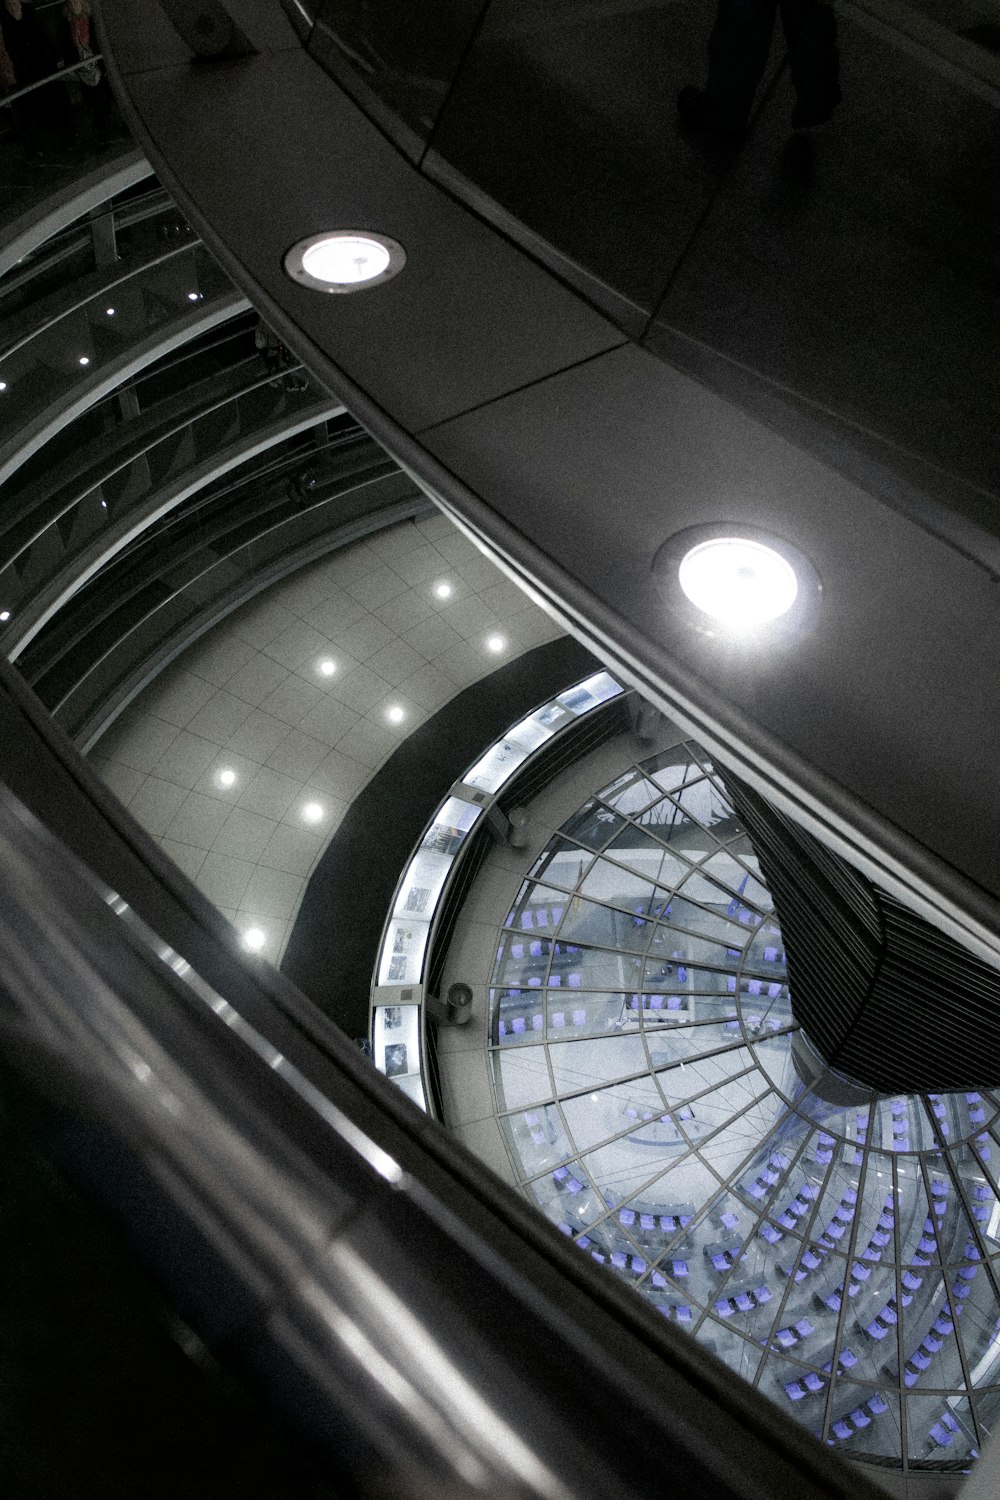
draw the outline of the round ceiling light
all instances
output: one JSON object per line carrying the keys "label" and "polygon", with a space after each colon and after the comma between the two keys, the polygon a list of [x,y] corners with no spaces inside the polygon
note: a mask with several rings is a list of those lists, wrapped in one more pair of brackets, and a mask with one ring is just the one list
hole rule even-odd
{"label": "round ceiling light", "polygon": [[325,677],[329,677],[335,674],[336,670],[336,664],[331,658],[322,658],[317,665],[317,669],[320,674]]}
{"label": "round ceiling light", "polygon": [[304,804],[301,809],[301,815],[304,821],[311,823],[317,823],[323,820],[324,814],[324,808],[319,802],[311,801]]}
{"label": "round ceiling light", "polygon": [[658,550],[653,566],[656,579],[673,613],[704,635],[756,643],[786,643],[810,630],[817,619],[822,588],[818,574],[805,554],[784,540],[752,526],[731,523],[690,527],[674,536]]}
{"label": "round ceiling light", "polygon": [[737,630],[770,622],[787,613],[798,595],[798,577],[790,562],[776,550],[757,541],[739,537],[719,537],[696,544],[683,556],[678,570],[680,586],[686,597],[703,612],[726,626]]}
{"label": "round ceiling light", "polygon": [[366,289],[383,283],[395,276],[405,264],[406,256],[402,246],[386,236],[368,231],[344,230],[311,236],[298,242],[284,256],[284,267],[289,276],[303,285],[330,293],[345,293]]}
{"label": "round ceiling light", "polygon": [[244,932],[243,937],[243,941],[246,948],[254,952],[258,952],[262,950],[267,940],[266,933],[260,927],[251,927]]}
{"label": "round ceiling light", "polygon": [[225,788],[231,787],[236,783],[237,777],[235,770],[228,768],[224,768],[219,770],[216,777],[218,785]]}

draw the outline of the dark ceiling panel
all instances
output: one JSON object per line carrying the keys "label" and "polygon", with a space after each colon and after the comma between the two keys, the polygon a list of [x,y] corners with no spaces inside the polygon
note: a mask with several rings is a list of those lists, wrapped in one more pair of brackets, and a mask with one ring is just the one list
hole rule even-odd
{"label": "dark ceiling panel", "polygon": [[[371,398],[411,429],[437,422],[621,343],[620,332],[415,171],[305,53],[284,53],[218,67],[167,69],[137,74],[129,81],[134,100],[195,205],[203,204],[218,234],[235,248],[253,281],[282,302],[332,361],[346,369]],[[297,240],[327,228],[377,229],[402,242],[409,258],[402,274],[383,286],[345,297],[328,295],[293,284],[282,269],[282,256]],[[281,176],[282,192],[269,195],[245,190],[267,166]],[[224,150],[228,191],[219,191],[219,151]],[[331,163],[346,163],[349,169],[330,172]]]}

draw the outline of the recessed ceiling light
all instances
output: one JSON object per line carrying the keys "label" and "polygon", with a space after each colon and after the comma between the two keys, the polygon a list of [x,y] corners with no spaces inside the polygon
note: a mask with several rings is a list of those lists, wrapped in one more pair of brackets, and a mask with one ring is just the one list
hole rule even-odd
{"label": "recessed ceiling light", "polygon": [[343,230],[314,235],[298,242],[284,256],[284,268],[291,278],[314,289],[335,293],[346,293],[370,288],[388,281],[401,270],[407,259],[402,246],[386,236],[363,230]]}
{"label": "recessed ceiling light", "polygon": [[486,643],[487,649],[494,654],[500,653],[506,649],[507,643],[506,638],[499,634],[493,634],[487,638]]}
{"label": "recessed ceiling light", "polygon": [[317,664],[317,669],[321,675],[328,677],[333,675],[336,671],[336,664],[331,658],[323,658]]}
{"label": "recessed ceiling light", "polygon": [[201,294],[195,291],[190,291],[187,295],[188,300],[193,302],[200,299]]}
{"label": "recessed ceiling light", "polygon": [[115,307],[108,307],[106,310],[106,315],[110,317],[115,315]]}
{"label": "recessed ceiling light", "polygon": [[787,613],[794,603],[798,592],[798,581],[792,564],[777,551],[755,540],[730,536],[711,539],[697,544],[686,553],[679,564],[678,577],[682,592],[696,607],[729,629],[738,630],[767,623]]}
{"label": "recessed ceiling light", "polygon": [[811,560],[794,544],[756,527],[738,522],[700,524],[677,533],[658,550],[652,569],[673,615],[706,636],[754,647],[789,644],[811,632],[819,618],[823,587]]}
{"label": "recessed ceiling light", "polygon": [[78,361],[81,366],[89,365],[91,359],[87,356],[80,356]]}
{"label": "recessed ceiling light", "polygon": [[0,392],[7,390],[8,388],[7,382],[3,381],[0,381]]}
{"label": "recessed ceiling light", "polygon": [[301,809],[301,815],[304,821],[311,823],[316,823],[322,820],[325,811],[323,806],[319,802],[311,801],[304,804]]}
{"label": "recessed ceiling light", "polygon": [[244,932],[243,937],[243,942],[246,948],[252,951],[256,952],[261,950],[267,941],[267,936],[264,930],[258,927],[251,927]]}
{"label": "recessed ceiling light", "polygon": [[216,777],[217,783],[222,787],[231,787],[236,783],[237,777],[237,773],[232,768],[224,768],[219,770]]}
{"label": "recessed ceiling light", "polygon": [[2,610],[0,613],[0,622],[7,622],[10,618],[10,610]]}
{"label": "recessed ceiling light", "polygon": [[386,717],[389,722],[393,724],[398,724],[402,723],[405,717],[405,710],[399,705],[392,705],[386,709]]}
{"label": "recessed ceiling light", "polygon": [[452,585],[446,581],[441,581],[434,586],[434,593],[436,597],[443,600],[449,598],[453,591]]}

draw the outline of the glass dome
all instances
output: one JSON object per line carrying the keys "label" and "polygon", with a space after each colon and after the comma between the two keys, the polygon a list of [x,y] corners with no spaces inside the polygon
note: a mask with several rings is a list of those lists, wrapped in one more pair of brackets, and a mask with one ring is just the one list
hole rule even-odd
{"label": "glass dome", "polygon": [[824,1441],[876,1463],[967,1470],[1000,1409],[1000,1297],[997,1098],[985,1092],[881,1098],[824,1069],[793,1021],[781,932],[752,847],[707,756],[697,746],[685,743],[630,768],[579,808],[539,855],[503,925],[491,981],[490,1048],[497,1114],[524,1190],[581,1250],[607,1265]]}

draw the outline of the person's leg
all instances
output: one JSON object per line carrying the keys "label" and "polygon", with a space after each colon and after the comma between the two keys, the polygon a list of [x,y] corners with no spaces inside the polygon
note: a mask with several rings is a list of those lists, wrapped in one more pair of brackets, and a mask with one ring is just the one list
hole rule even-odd
{"label": "person's leg", "polygon": [[836,18],[830,5],[823,0],[779,0],[782,23],[788,49],[790,71],[796,99],[792,120],[793,127],[805,129],[827,123],[841,98],[839,84],[839,56],[837,48]]}

